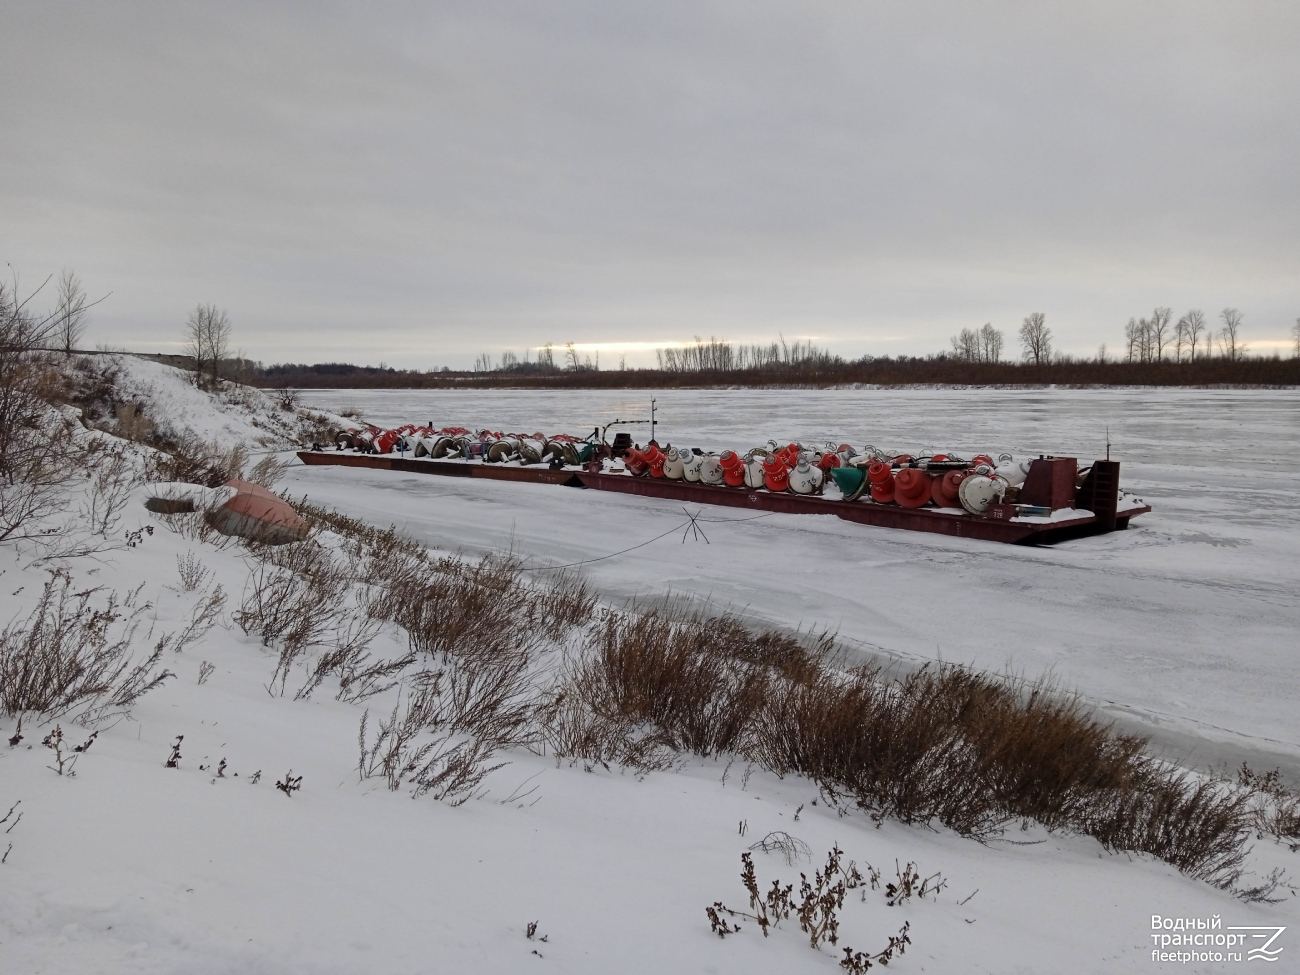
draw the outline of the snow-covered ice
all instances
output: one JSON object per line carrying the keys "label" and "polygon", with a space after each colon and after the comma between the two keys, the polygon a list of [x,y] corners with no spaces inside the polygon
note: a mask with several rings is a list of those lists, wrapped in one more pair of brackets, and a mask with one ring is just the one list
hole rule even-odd
{"label": "snow-covered ice", "polygon": [[[706,509],[708,545],[669,539],[584,567],[601,590],[621,596],[696,593],[776,623],[832,628],[869,651],[911,660],[939,658],[1035,676],[1050,672],[1118,718],[1134,721],[1179,759],[1205,764],[1246,759],[1265,768],[1280,764],[1300,781],[1300,604],[1300,390],[1002,389],[905,389],[616,391],[304,391],[303,403],[330,410],[349,405],[380,425],[410,421],[580,433],[616,418],[647,418],[650,395],[656,396],[659,439],[695,446],[744,449],[771,439],[871,443],[883,448],[1069,454],[1087,460],[1104,456],[1108,431],[1123,487],[1154,506],[1129,531],[1038,549],[854,525],[838,519]],[[506,548],[540,563],[575,563],[617,552],[686,520],[680,503],[573,489],[322,467],[295,468],[286,482],[291,490],[382,523],[395,523],[430,543],[470,551]]]}

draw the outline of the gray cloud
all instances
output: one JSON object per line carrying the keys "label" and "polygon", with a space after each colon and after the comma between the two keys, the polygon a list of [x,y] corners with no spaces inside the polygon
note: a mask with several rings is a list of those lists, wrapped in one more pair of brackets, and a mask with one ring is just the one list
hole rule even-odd
{"label": "gray cloud", "polygon": [[197,301],[229,307],[240,346],[260,359],[467,363],[477,352],[552,342],[666,341],[709,332],[744,340],[810,334],[845,354],[934,351],[958,328],[990,320],[1011,330],[1029,310],[1044,310],[1064,346],[1083,352],[1119,339],[1124,321],[1157,305],[1243,308],[1248,339],[1281,339],[1300,310],[1297,174],[1300,157],[1300,8],[1293,3],[1016,4],[678,3],[346,5],[6,4],[0,11],[0,255],[32,280],[68,264],[112,298],[98,311],[93,337],[130,346],[162,348]]}

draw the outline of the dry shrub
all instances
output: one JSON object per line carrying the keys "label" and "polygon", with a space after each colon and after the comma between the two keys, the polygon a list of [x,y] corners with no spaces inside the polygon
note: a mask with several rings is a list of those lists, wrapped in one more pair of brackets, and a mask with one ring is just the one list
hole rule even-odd
{"label": "dry shrub", "polygon": [[[567,690],[595,715],[606,720],[618,718],[632,725],[651,723],[660,728],[673,748],[704,755],[744,750],[749,743],[744,735],[753,727],[755,714],[767,697],[774,669],[733,656],[712,644],[709,621],[696,612],[669,608],[636,615],[612,613],[591,631],[587,654],[581,657],[566,682]],[[732,644],[735,634],[727,630]]]}
{"label": "dry shrub", "polygon": [[152,437],[154,430],[153,424],[139,404],[131,402],[117,404],[114,411],[116,423],[116,435],[130,441],[139,442],[146,442]]}
{"label": "dry shrub", "polygon": [[43,588],[38,604],[25,619],[12,621],[0,634],[0,709],[10,715],[32,712],[55,718],[77,710],[77,720],[89,723],[129,709],[139,697],[163,683],[172,673],[156,669],[168,641],[164,636],[144,660],[134,664],[131,650],[142,615],[151,607],[138,603],[136,592],[120,601],[116,592],[106,592],[103,608],[94,608],[90,602],[101,590],[73,591],[71,577],[64,572],[54,572]]}
{"label": "dry shrub", "polygon": [[356,703],[385,692],[396,686],[400,674],[416,662],[416,655],[411,653],[395,659],[374,659],[367,650],[383,628],[383,621],[376,612],[371,594],[363,589],[357,596],[356,608],[339,611],[331,621],[333,633],[324,650],[310,667],[308,679],[295,695],[295,699],[307,699],[326,677],[335,676],[340,681],[336,699]]}
{"label": "dry shrub", "polygon": [[267,691],[273,690],[277,684],[282,695],[290,670],[311,646],[323,646],[338,617],[338,610],[349,590],[349,580],[327,550],[309,542],[289,546],[267,547],[255,551],[255,564],[246,583],[240,607],[233,615],[234,622],[247,634],[259,636],[264,646],[278,648],[279,658]]}
{"label": "dry shrub", "polygon": [[[255,564],[246,583],[242,605],[232,616],[245,633],[259,635],[264,646],[277,648],[277,664],[267,688],[270,693],[284,694],[289,674],[298,662],[308,663],[307,680],[294,695],[296,699],[308,699],[327,677],[339,678],[338,700],[360,701],[393,688],[399,675],[416,661],[414,652],[392,660],[371,658],[369,647],[382,630],[386,617],[379,609],[385,601],[384,595],[369,588],[355,586],[347,564],[313,541],[290,545],[253,547]],[[313,662],[307,661],[311,649],[322,650]]]}
{"label": "dry shrub", "polygon": [[367,736],[368,711],[363,715],[358,736],[360,755],[358,769],[361,780],[382,774],[390,790],[395,791],[406,782],[412,784],[412,797],[430,794],[436,799],[459,805],[477,796],[482,779],[505,763],[488,764],[495,750],[493,743],[482,738],[457,739],[448,726],[441,689],[441,674],[427,673],[417,680],[403,712],[400,696],[387,720],[381,720],[373,742]]}
{"label": "dry shrub", "polygon": [[106,537],[117,529],[134,488],[140,483],[141,472],[127,445],[95,439],[89,442],[78,458],[78,465],[84,472],[87,482],[87,490],[80,507],[80,514],[92,534]]}
{"label": "dry shrub", "polygon": [[217,585],[212,591],[198,601],[193,608],[190,618],[183,630],[168,639],[168,644],[174,653],[182,653],[186,647],[201,640],[217,623],[227,598],[222,586]]}
{"label": "dry shrub", "polygon": [[[765,939],[793,915],[797,919],[801,929],[809,938],[810,947],[817,951],[825,942],[835,946],[839,940],[840,915],[849,892],[862,888],[868,883],[852,860],[842,866],[843,850],[833,847],[823,868],[816,871],[811,882],[805,874],[801,874],[799,896],[793,896],[794,884],[781,885],[779,878],[765,892],[760,887],[750,852],[742,853],[741,880],[749,896],[749,911],[734,910],[717,901],[705,910],[713,931],[721,937],[737,933],[741,928],[724,920],[723,914],[756,922]],[[855,952],[850,946],[843,949],[845,956],[839,967],[852,972],[864,972],[877,963],[886,967],[896,954],[903,955],[911,941],[909,936],[910,922],[905,922],[897,936],[891,936],[885,949],[875,953]],[[876,887],[877,875],[873,873],[870,880],[872,888]]]}
{"label": "dry shrub", "polygon": [[208,487],[218,487],[235,478],[242,478],[248,461],[247,449],[240,443],[228,449],[207,441],[188,431],[181,436],[166,443],[161,450],[150,457],[148,475],[150,480],[177,481],[198,484]]}
{"label": "dry shrub", "polygon": [[279,481],[292,464],[292,460],[282,460],[273,454],[265,454],[243,475],[243,479],[270,489]]}
{"label": "dry shrub", "polygon": [[596,605],[596,597],[580,574],[567,570],[562,570],[539,581],[534,581],[530,588],[531,596],[528,607],[529,621],[540,628],[547,637],[553,640],[560,640],[573,628],[591,621]]}
{"label": "dry shrub", "polygon": [[1095,807],[1077,828],[1096,837],[1108,849],[1150,853],[1176,866],[1180,870],[1223,889],[1233,889],[1242,875],[1248,821],[1246,797],[1223,789],[1218,783],[1194,777],[1179,770],[1159,768],[1150,759],[1138,759],[1138,774],[1133,782],[1095,798]]}
{"label": "dry shrub", "polygon": [[875,668],[861,668],[846,676],[829,672],[810,684],[783,683],[775,687],[761,718],[752,759],[781,774],[793,772],[812,778],[833,794],[846,795],[862,808],[909,823],[927,823],[934,819],[965,835],[985,835],[997,828],[1005,818],[977,777],[958,773],[969,767],[976,755],[959,731],[922,693],[928,685],[923,673],[891,685]]}
{"label": "dry shrub", "polygon": [[548,741],[558,755],[608,763],[658,744],[707,756],[731,751],[777,774],[800,774],[818,783],[829,796],[910,824],[940,823],[966,836],[990,836],[1014,818],[1092,835],[1111,849],[1147,852],[1224,887],[1237,885],[1248,818],[1244,800],[1225,790],[1167,769],[1145,754],[1145,739],[1116,733],[1050,684],[1023,685],[949,665],[927,666],[896,680],[869,666],[845,672],[832,667],[833,640],[751,632],[733,617],[714,618],[672,607],[636,614],[611,614],[592,631],[583,653],[569,662],[544,716]]}
{"label": "dry shrub", "polygon": [[238,537],[224,534],[218,528],[220,521],[217,515],[218,506],[195,510],[170,513],[151,511],[149,516],[159,521],[171,531],[186,540],[208,545],[221,549],[238,544],[242,541]]}
{"label": "dry shrub", "polygon": [[[332,509],[312,504],[305,497],[297,501],[287,499],[296,512],[315,529],[327,529],[348,540],[354,558],[361,562],[374,561],[383,566],[396,556],[404,556],[427,562],[427,551],[424,545],[398,532],[394,526],[380,528]],[[377,580],[366,578],[370,583]]]}
{"label": "dry shrub", "polygon": [[41,519],[61,509],[65,493],[65,484],[71,472],[69,456],[73,449],[66,419],[49,404],[61,401],[60,390],[63,384],[48,355],[41,352],[55,331],[57,320],[51,316],[40,317],[28,308],[32,295],[23,300],[13,287],[0,282],[0,540],[28,537]]}
{"label": "dry shrub", "polygon": [[182,592],[192,592],[205,586],[212,573],[198,558],[193,551],[188,551],[185,555],[176,557],[178,573]]}
{"label": "dry shrub", "polygon": [[572,692],[572,683],[565,683],[562,690],[555,692],[539,712],[544,740],[557,759],[565,759],[573,763],[581,762],[588,773],[598,765],[608,770],[615,764],[634,770],[639,776],[671,768],[678,754],[665,734],[654,726],[636,723],[620,715],[603,715],[595,713],[581,696]]}
{"label": "dry shrub", "polygon": [[1260,839],[1269,836],[1288,845],[1292,852],[1300,852],[1300,793],[1290,789],[1282,782],[1279,768],[1259,774],[1243,762],[1236,774],[1236,785],[1247,793],[1252,827]]}

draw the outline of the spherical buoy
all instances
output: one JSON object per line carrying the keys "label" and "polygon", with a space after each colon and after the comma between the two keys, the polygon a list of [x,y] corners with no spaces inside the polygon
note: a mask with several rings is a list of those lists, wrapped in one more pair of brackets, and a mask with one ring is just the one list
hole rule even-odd
{"label": "spherical buoy", "polygon": [[987,512],[990,504],[1002,497],[1006,484],[1001,478],[994,478],[982,475],[972,474],[961,481],[958,492],[961,505],[972,514],[981,515]]}
{"label": "spherical buoy", "polygon": [[684,462],[688,453],[671,446],[666,455],[663,467],[663,476],[668,479],[679,480],[683,479],[684,473]]}
{"label": "spherical buoy", "polygon": [[701,483],[714,486],[721,485],[724,480],[724,475],[718,456],[711,454],[705,454],[701,459],[699,471],[699,479]]}

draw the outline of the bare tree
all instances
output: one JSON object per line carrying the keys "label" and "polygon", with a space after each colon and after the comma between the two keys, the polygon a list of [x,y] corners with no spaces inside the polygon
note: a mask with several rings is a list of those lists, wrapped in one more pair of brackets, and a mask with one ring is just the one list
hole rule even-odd
{"label": "bare tree", "polygon": [[1297,318],[1295,323],[1291,329],[1291,333],[1293,341],[1293,357],[1300,358],[1300,318]]}
{"label": "bare tree", "polygon": [[1109,361],[1107,347],[1105,343],[1102,343],[1099,347],[1097,357],[1098,363],[1105,365]]}
{"label": "bare tree", "polygon": [[1240,340],[1240,327],[1243,316],[1237,309],[1225,308],[1220,316],[1224,324],[1219,334],[1220,349],[1225,358],[1234,361],[1241,359],[1246,354],[1246,347]]}
{"label": "bare tree", "polygon": [[1163,362],[1164,351],[1171,337],[1168,328],[1172,313],[1170,309],[1157,307],[1153,310],[1153,315],[1148,324],[1152,357],[1157,362]]}
{"label": "bare tree", "polygon": [[1045,324],[1045,315],[1041,313],[1033,313],[1024,319],[1020,331],[1024,359],[1035,365],[1043,365],[1051,362],[1051,331]]}
{"label": "bare tree", "polygon": [[980,329],[980,341],[981,361],[988,363],[1000,363],[1004,344],[1004,336],[1002,331],[993,327],[991,323],[987,323]]}
{"label": "bare tree", "polygon": [[581,368],[581,363],[574,342],[567,342],[565,348],[565,355],[567,362],[566,368],[571,371],[575,371]]}
{"label": "bare tree", "polygon": [[1004,342],[1003,333],[987,322],[981,329],[962,329],[959,334],[950,339],[955,357],[966,361],[980,363],[996,363],[1000,361]]}
{"label": "bare tree", "polygon": [[1186,313],[1179,321],[1178,325],[1182,332],[1183,341],[1187,344],[1189,355],[1189,361],[1195,361],[1197,344],[1201,335],[1206,329],[1206,318],[1202,311],[1194,309]]}
{"label": "bare tree", "polygon": [[74,271],[65,269],[58,280],[56,291],[56,309],[54,313],[54,331],[53,338],[56,346],[66,354],[70,354],[81,342],[84,335],[88,310],[85,292],[80,280]]}
{"label": "bare tree", "polygon": [[16,280],[10,288],[0,281],[0,540],[27,537],[36,521],[59,510],[65,502],[64,493],[70,474],[67,458],[71,447],[67,431],[43,398],[43,386],[48,380],[40,358],[54,336],[57,326],[56,313],[40,318],[28,311],[27,306],[40,290],[20,300]]}
{"label": "bare tree", "polygon": [[193,358],[197,384],[203,385],[205,372],[214,387],[219,382],[221,365],[230,355],[231,324],[225,311],[217,309],[215,305],[205,305],[199,304],[190,315],[186,323],[184,351]]}
{"label": "bare tree", "polygon": [[981,349],[980,334],[975,329],[963,328],[959,334],[952,337],[951,342],[954,355],[959,359],[970,362],[977,362],[981,360]]}

